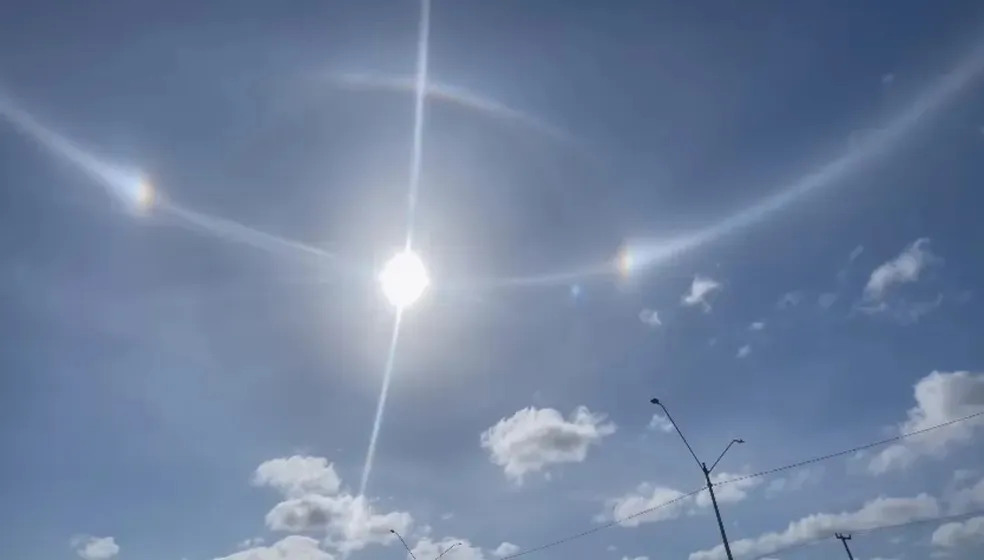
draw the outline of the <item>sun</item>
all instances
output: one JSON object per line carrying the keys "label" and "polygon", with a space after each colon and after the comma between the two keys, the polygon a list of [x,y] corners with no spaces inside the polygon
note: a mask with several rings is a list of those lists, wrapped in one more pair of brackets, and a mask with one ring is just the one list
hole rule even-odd
{"label": "sun", "polygon": [[427,271],[420,257],[411,250],[407,249],[395,255],[383,267],[378,278],[384,296],[399,312],[415,304],[429,287],[430,281]]}

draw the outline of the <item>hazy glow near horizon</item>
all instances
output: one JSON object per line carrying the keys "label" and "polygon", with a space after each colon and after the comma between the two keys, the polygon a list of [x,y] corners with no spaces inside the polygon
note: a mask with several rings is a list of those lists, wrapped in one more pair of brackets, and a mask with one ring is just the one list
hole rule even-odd
{"label": "hazy glow near horizon", "polygon": [[430,284],[429,276],[425,266],[419,256],[411,250],[404,250],[393,257],[385,264],[379,275],[379,282],[384,296],[399,312],[415,304],[426,291]]}

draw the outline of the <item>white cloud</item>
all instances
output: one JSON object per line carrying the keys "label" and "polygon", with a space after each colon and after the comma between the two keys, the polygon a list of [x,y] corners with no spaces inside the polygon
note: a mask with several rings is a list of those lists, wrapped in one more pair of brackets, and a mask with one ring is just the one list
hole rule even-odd
{"label": "white cloud", "polygon": [[569,421],[564,419],[560,412],[550,408],[538,409],[531,407],[517,411],[513,416],[501,420],[481,434],[481,446],[488,451],[492,462],[504,468],[505,475],[516,484],[522,484],[525,474],[546,471],[551,464],[584,462],[591,445],[600,443],[603,438],[616,432],[616,425],[606,421],[605,415],[592,413],[582,405],[574,411]]}
{"label": "white cloud", "polygon": [[857,245],[851,252],[848,259],[849,262],[853,262],[864,253],[864,247],[861,245]]}
{"label": "white cloud", "polygon": [[326,534],[326,544],[344,553],[360,550],[372,544],[387,545],[397,541],[391,529],[403,533],[408,533],[413,523],[412,517],[406,512],[379,513],[363,496],[354,496],[347,494],[332,496],[311,494],[301,497],[288,499],[276,505],[266,514],[266,526],[273,531],[296,533],[313,533]]}
{"label": "white cloud", "polygon": [[663,324],[659,317],[657,310],[647,309],[649,308],[641,310],[638,316],[641,322],[649,326],[653,327],[660,326]]}
{"label": "white cloud", "polygon": [[804,292],[797,290],[795,291],[791,291],[783,294],[777,302],[776,306],[780,309],[786,309],[798,306],[802,301],[804,297]]}
{"label": "white cloud", "polygon": [[941,525],[933,534],[931,539],[933,546],[949,549],[960,549],[978,544],[984,544],[984,516],[970,518],[962,522],[952,522]]}
{"label": "white cloud", "polygon": [[751,353],[752,349],[750,345],[745,345],[738,349],[736,354],[736,358],[740,358],[739,359],[747,357]]}
{"label": "white cloud", "polygon": [[676,518],[685,513],[691,505],[692,498],[686,498],[684,493],[674,489],[654,486],[648,483],[643,483],[634,491],[608,501],[606,505],[608,511],[599,516],[599,520],[615,519],[624,527],[636,527],[644,523],[653,523]]}
{"label": "white cloud", "polygon": [[493,556],[500,558],[508,557],[517,553],[521,550],[519,546],[509,542],[502,542],[493,552]]}
{"label": "white cloud", "polygon": [[259,546],[234,553],[225,557],[214,559],[217,560],[334,560],[334,556],[328,552],[321,549],[317,540],[311,537],[296,535],[290,535],[275,543],[269,547]]}
{"label": "white cloud", "polygon": [[956,469],[953,474],[953,482],[959,484],[967,481],[977,476],[977,471],[973,469]]}
{"label": "white cloud", "polygon": [[107,560],[116,556],[119,552],[120,548],[115,541],[114,537],[96,537],[85,535],[80,535],[72,538],[70,542],[71,546],[80,557],[86,560]]}
{"label": "white cloud", "polygon": [[[984,373],[974,373],[963,371],[950,373],[935,371],[916,383],[914,390],[916,405],[907,412],[908,419],[896,427],[897,433],[910,433],[955,420],[968,415],[984,411]],[[974,430],[984,424],[984,415],[973,419],[912,437],[883,449],[869,463],[868,470],[875,475],[907,467],[923,456],[942,457],[955,445],[968,442],[974,435]]]}
{"label": "white cloud", "polygon": [[700,305],[708,313],[711,309],[709,298],[723,287],[720,283],[709,277],[696,275],[693,280],[689,291],[681,299],[681,303],[685,306],[695,306]]}
{"label": "white cloud", "polygon": [[442,560],[485,560],[485,556],[481,548],[475,546],[466,539],[448,538],[437,541],[426,538],[420,539],[412,549],[414,556],[420,560],[434,560],[444,552]]}
{"label": "white cloud", "polygon": [[650,559],[646,556],[639,556],[635,557],[623,556],[622,560],[648,560]]}
{"label": "white cloud", "polygon": [[[763,556],[773,554],[783,549],[831,536],[836,532],[863,531],[885,525],[893,525],[931,518],[938,516],[940,509],[936,499],[925,494],[921,494],[913,498],[877,498],[866,503],[858,511],[835,514],[820,513],[811,515],[791,523],[784,531],[767,533],[754,538],[741,539],[730,544],[735,557]],[[689,560],[726,560],[726,554],[721,544],[711,549],[694,552],[689,555]]]}
{"label": "white cloud", "polygon": [[959,489],[951,493],[948,497],[949,506],[951,514],[963,514],[977,509],[984,508],[984,478],[972,486]]}
{"label": "white cloud", "polygon": [[[611,499],[606,502],[607,511],[595,518],[600,521],[617,520],[623,527],[636,527],[645,523],[653,523],[677,518],[688,513],[694,513],[701,509],[707,509],[713,505],[706,489],[694,495],[688,495],[675,489],[657,486],[649,483],[642,483],[635,490],[619,497]],[[748,491],[761,483],[759,479],[746,479],[734,483],[717,486],[722,481],[733,479],[739,476],[722,472],[711,477],[715,485],[715,495],[719,503],[737,503],[748,497]]]}
{"label": "white cloud", "polygon": [[818,298],[818,305],[823,309],[828,309],[833,306],[836,302],[838,298],[838,294],[829,292],[821,294]]}
{"label": "white cloud", "polygon": [[324,535],[326,545],[344,554],[362,549],[372,544],[389,545],[397,539],[390,531],[409,532],[413,522],[412,517],[406,512],[379,512],[364,496],[355,496],[341,489],[341,482],[330,463],[324,458],[295,456],[266,461],[258,467],[253,477],[253,484],[272,487],[280,491],[285,498],[267,513],[265,520],[267,528],[272,531],[294,533],[311,533]]}
{"label": "white cloud", "polygon": [[867,301],[875,302],[883,299],[889,289],[895,286],[914,282],[918,280],[925,269],[943,262],[930,251],[930,242],[928,238],[920,238],[910,244],[895,258],[882,264],[873,271],[864,290],[864,296]]}
{"label": "white cloud", "polygon": [[271,487],[289,496],[301,496],[309,493],[326,494],[335,494],[340,490],[341,482],[332,464],[328,463],[327,459],[321,457],[299,456],[292,456],[269,460],[261,464],[255,471],[252,482],[256,486],[266,486]]}
{"label": "white cloud", "polygon": [[[749,490],[758,486],[762,481],[757,478],[740,479],[741,475],[722,472],[711,476],[711,480],[715,487],[715,496],[719,504],[732,503],[737,503],[744,500],[747,496]],[[706,490],[699,493],[696,497],[695,504],[700,507],[711,507],[712,505],[709,494]],[[732,479],[739,479],[738,481],[718,486],[721,483]]]}
{"label": "white cloud", "polygon": [[765,326],[765,322],[761,321],[757,321],[750,324],[749,329],[755,331],[759,331],[764,330]]}
{"label": "white cloud", "polygon": [[666,417],[657,413],[652,418],[648,425],[648,429],[655,431],[665,432],[666,433],[673,432],[675,428],[670,420]]}
{"label": "white cloud", "polygon": [[258,547],[266,543],[262,537],[255,537],[253,538],[246,539],[237,544],[237,549],[243,550]]}
{"label": "white cloud", "polygon": [[888,85],[892,84],[895,80],[895,74],[893,73],[887,73],[882,76],[881,80],[883,85]]}
{"label": "white cloud", "polygon": [[878,315],[887,317],[903,325],[915,324],[924,316],[934,311],[942,305],[944,297],[940,294],[934,300],[912,302],[898,297],[891,303],[886,301],[868,302],[858,306],[859,310],[869,315]]}
{"label": "white cloud", "polygon": [[617,551],[617,546],[609,544],[606,548],[606,550],[610,552],[614,552]]}
{"label": "white cloud", "polygon": [[822,466],[813,468],[803,468],[788,477],[782,477],[774,479],[766,488],[766,497],[772,497],[783,492],[793,492],[818,482],[824,473],[824,469]]}

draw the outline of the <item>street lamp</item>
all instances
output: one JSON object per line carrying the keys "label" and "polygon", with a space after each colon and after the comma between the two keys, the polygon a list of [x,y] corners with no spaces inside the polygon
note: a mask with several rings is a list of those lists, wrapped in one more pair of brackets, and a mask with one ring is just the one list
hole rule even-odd
{"label": "street lamp", "polygon": [[683,434],[665,406],[658,398],[651,398],[650,403],[659,406],[663,411],[667,418],[671,423],[704,475],[708,490],[716,516],[722,539],[728,560],[734,560],[721,515],[720,511],[713,488],[713,484],[710,477],[711,473],[730,448],[736,443],[741,444],[745,443],[743,439],[733,439],[725,448],[711,466],[709,469],[705,463],[700,461],[688,441]]}
{"label": "street lamp", "polygon": [[[417,560],[414,554],[411,549],[407,544],[400,533],[393,529],[390,529],[390,533],[394,534],[398,538],[405,548],[410,556],[413,560]],[[452,544],[437,556],[434,560],[439,560],[453,549],[461,544],[461,542],[457,542]]]}

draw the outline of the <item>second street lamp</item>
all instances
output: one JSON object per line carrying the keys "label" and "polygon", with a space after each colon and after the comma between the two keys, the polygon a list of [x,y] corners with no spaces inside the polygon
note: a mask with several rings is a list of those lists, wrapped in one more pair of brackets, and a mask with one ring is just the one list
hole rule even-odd
{"label": "second street lamp", "polygon": [[693,449],[666,408],[658,398],[652,398],[649,402],[660,407],[685,445],[704,475],[707,487],[716,516],[724,547],[728,560],[734,560],[714,491],[712,482],[710,476],[711,473],[734,443],[742,444],[745,441],[741,439],[734,439],[728,444],[709,469],[705,463],[700,461]]}

